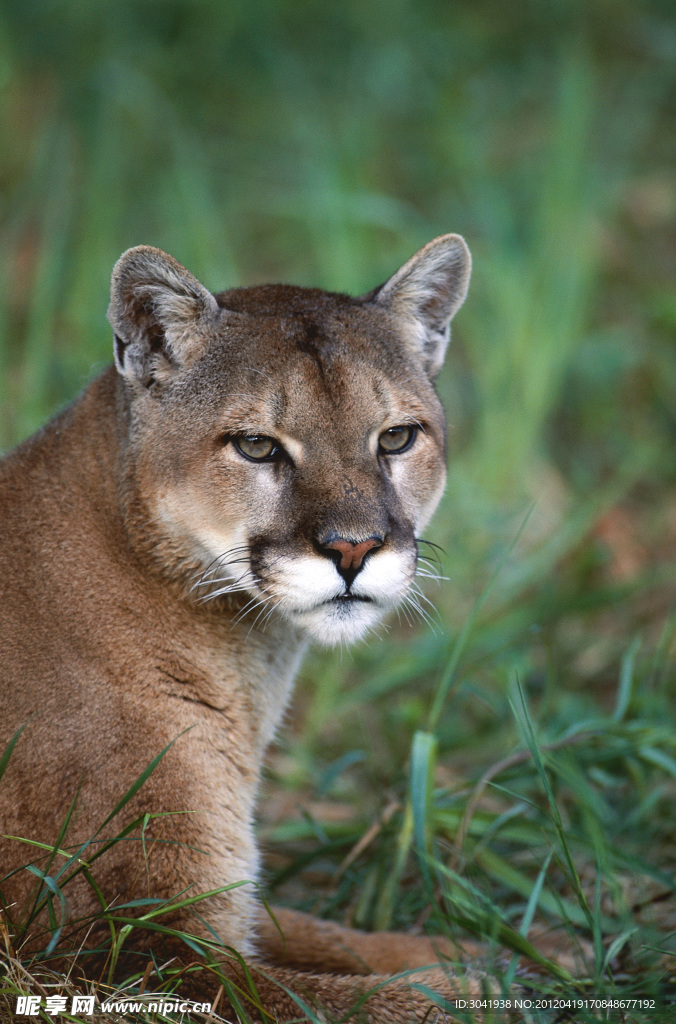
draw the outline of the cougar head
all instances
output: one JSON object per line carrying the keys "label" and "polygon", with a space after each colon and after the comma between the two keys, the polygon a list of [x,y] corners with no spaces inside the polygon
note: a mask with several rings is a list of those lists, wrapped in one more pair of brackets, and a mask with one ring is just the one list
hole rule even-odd
{"label": "cougar head", "polygon": [[448,342],[450,321],[466,296],[471,258],[462,238],[445,234],[426,245],[382,286],[359,298],[317,290],[276,285],[230,290],[214,296],[170,256],[146,245],[126,251],[114,268],[109,316],[115,335],[115,359],[129,411],[127,449],[131,480],[146,514],[145,528],[164,571],[184,579],[191,600],[223,601],[262,628],[267,616],[280,615],[321,644],[357,640],[409,594],[419,557],[417,539],[438,504],[445,481],[445,419],[433,385]]}

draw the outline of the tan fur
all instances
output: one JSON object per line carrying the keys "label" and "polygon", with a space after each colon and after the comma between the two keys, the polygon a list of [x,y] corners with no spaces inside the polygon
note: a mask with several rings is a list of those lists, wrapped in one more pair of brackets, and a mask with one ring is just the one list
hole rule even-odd
{"label": "tan fur", "polygon": [[[72,406],[7,457],[0,467],[0,750],[24,726],[0,788],[0,832],[52,844],[74,798],[77,803],[64,844],[72,847],[94,835],[130,785],[165,745],[170,750],[130,804],[96,838],[112,836],[139,814],[165,815],[148,819],[143,838],[120,843],[96,864],[95,874],[107,901],[202,892],[260,876],[252,823],[262,759],[288,701],[294,676],[308,640],[333,643],[358,639],[407,594],[416,568],[416,538],[438,503],[444,480],[445,421],[431,382],[443,356],[451,317],[465,296],[470,257],[461,239],[451,234],[432,241],[381,288],[359,299],[308,289],[269,285],[212,295],[171,257],[148,246],[124,253],[113,272],[109,316],[115,335],[115,361]],[[355,981],[325,973],[390,973],[438,960],[434,945],[404,937],[370,937],[288,913],[282,916],[287,943],[281,948],[250,884],[210,898],[198,908],[205,925],[245,956],[291,963],[276,976],[344,1014],[360,990]],[[368,1020],[411,1020],[427,1001],[398,984],[388,1004],[387,988],[375,998]],[[281,447],[276,462],[251,462],[239,450],[237,438],[269,436]],[[3,885],[16,924],[35,876],[21,870]],[[9,839],[0,843],[0,877],[37,856],[28,846]],[[96,910],[89,887],[80,880],[66,890],[71,920]],[[378,437],[401,425],[418,430],[409,449],[383,455]],[[205,926],[185,913],[171,923],[205,935]],[[273,986],[268,994],[286,1014],[288,998]]]}

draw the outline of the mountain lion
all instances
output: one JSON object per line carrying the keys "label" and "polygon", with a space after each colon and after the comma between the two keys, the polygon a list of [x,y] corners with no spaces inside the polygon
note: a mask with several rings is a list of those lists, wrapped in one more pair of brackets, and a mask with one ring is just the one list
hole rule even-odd
{"label": "mountain lion", "polygon": [[[148,814],[144,827],[113,846],[91,869],[106,900],[116,906],[149,897],[167,899],[221,889],[196,907],[200,917],[178,912],[170,924],[219,941],[250,960],[263,1005],[284,1020],[301,1012],[282,984],[331,1014],[346,1014],[360,995],[398,970],[438,962],[438,946],[426,939],[389,934],[369,936],[290,911],[278,911],[283,941],[250,884],[222,891],[227,884],[260,878],[253,819],[262,761],[289,699],[293,680],[308,642],[332,645],[361,639],[408,594],[417,567],[417,539],[440,499],[445,480],[445,423],[433,385],[448,340],[450,320],[466,296],[470,255],[460,236],[444,235],[427,244],[382,286],[359,298],[278,284],[211,293],[167,253],[145,245],[128,250],[113,269],[109,318],[114,334],[114,362],[72,405],[0,463],[0,753],[21,728],[0,787],[0,833],[52,845],[73,803],[74,809],[60,845],[72,850],[95,835],[88,857],[128,822]],[[423,1020],[430,1001],[400,980],[381,987],[363,1005],[360,1018],[384,1023]],[[74,922],[97,909],[91,887],[80,872],[54,906],[78,940]],[[36,874],[17,870],[2,886],[12,930],[19,927]],[[0,879],[32,859],[45,866],[35,847],[5,837],[0,846]],[[111,822],[107,817],[155,755],[169,747],[141,789]],[[443,969],[421,975],[426,984],[446,983]],[[163,935],[149,930],[146,945],[162,946]],[[58,854],[50,868],[54,876],[64,859]]]}

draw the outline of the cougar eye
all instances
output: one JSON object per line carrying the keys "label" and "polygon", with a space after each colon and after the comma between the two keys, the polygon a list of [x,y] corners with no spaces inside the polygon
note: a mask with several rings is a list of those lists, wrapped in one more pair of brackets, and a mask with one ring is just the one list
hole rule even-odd
{"label": "cougar eye", "polygon": [[403,452],[411,446],[416,436],[416,428],[411,425],[403,425],[393,427],[383,432],[379,438],[379,447],[380,451],[386,454],[394,454]]}
{"label": "cougar eye", "polygon": [[280,446],[273,438],[263,435],[250,435],[233,438],[233,442],[240,454],[250,461],[272,461],[278,457],[282,450]]}

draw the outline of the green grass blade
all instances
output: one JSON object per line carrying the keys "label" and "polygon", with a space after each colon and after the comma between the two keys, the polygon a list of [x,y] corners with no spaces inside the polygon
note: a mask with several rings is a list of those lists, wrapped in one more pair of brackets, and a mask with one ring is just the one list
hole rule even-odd
{"label": "green grass blade", "polygon": [[15,746],[24,729],[26,728],[26,725],[22,725],[17,731],[12,738],[0,757],[0,781],[4,774]]}
{"label": "green grass blade", "polygon": [[628,710],[632,695],[634,680],[635,659],[641,645],[640,637],[635,637],[622,660],[619,683],[617,702],[612,717],[614,722],[622,722]]}
{"label": "green grass blade", "polygon": [[435,737],[426,732],[416,731],[411,748],[409,795],[413,818],[413,831],[427,890],[431,897],[433,891],[431,875],[429,869],[429,861],[432,851],[431,807],[437,749],[438,745]]}
{"label": "green grass blade", "polygon": [[535,734],[532,721],[526,703],[524,693],[517,675],[514,679],[516,695],[516,700],[510,699],[510,705],[534,762],[547,799],[554,824],[565,860],[581,907],[592,931],[594,927],[593,917],[584,894],[572,856],[558,808]]}
{"label": "green grass blade", "polygon": [[183,733],[181,734],[165,746],[152,760],[119,801],[94,834],[98,835],[134,797],[141,788],[176,741]]}

